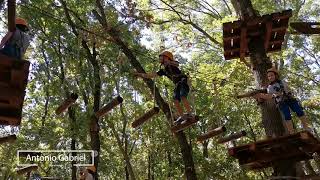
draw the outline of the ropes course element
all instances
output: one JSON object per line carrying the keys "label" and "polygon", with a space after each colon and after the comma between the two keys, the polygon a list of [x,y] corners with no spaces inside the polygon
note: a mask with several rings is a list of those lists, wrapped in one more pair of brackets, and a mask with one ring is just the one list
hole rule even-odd
{"label": "ropes course element", "polygon": [[241,131],[236,133],[235,133],[225,137],[220,138],[218,141],[219,144],[225,143],[230,141],[238,139],[244,136],[246,136],[247,133],[245,131]]}
{"label": "ropes course element", "polygon": [[74,93],[72,93],[69,98],[68,98],[57,108],[55,112],[57,116],[58,115],[61,114],[63,112],[73,104],[75,103],[75,102],[78,98],[78,94]]}
{"label": "ropes course element", "polygon": [[95,115],[98,119],[99,118],[103,116],[108,112],[114,108],[116,106],[123,102],[123,98],[121,96],[117,96],[117,97],[113,99],[106,105],[96,112]]}
{"label": "ropes course element", "polygon": [[132,123],[132,127],[135,128],[139,127],[145,122],[150,119],[155,115],[159,113],[160,109],[161,108],[155,107],[154,107],[142,116],[137,119]]}
{"label": "ropes course element", "polygon": [[202,142],[210,138],[218,135],[226,131],[226,127],[225,126],[221,126],[221,127],[216,128],[208,131],[208,132],[198,136],[197,138],[197,142],[201,143]]}
{"label": "ropes course element", "polygon": [[10,143],[14,142],[17,138],[16,135],[9,135],[11,136],[1,137],[0,140],[0,144],[5,143]]}
{"label": "ropes course element", "polygon": [[22,175],[26,173],[28,173],[32,171],[34,171],[38,169],[38,166],[37,165],[33,165],[31,166],[27,166],[29,167],[22,168],[16,171],[18,175]]}

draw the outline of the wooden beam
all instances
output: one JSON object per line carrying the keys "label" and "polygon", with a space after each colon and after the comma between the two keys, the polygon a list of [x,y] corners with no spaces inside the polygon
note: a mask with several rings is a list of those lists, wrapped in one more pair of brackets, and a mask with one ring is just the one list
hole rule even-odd
{"label": "wooden beam", "polygon": [[242,131],[235,133],[225,137],[220,138],[218,141],[218,143],[222,144],[223,143],[237,139],[242,138],[240,137],[246,136],[246,132],[245,131]]}
{"label": "wooden beam", "polygon": [[290,23],[290,26],[296,30],[298,32],[302,34],[320,34],[320,22],[294,22]]}
{"label": "wooden beam", "polygon": [[114,108],[116,106],[123,102],[123,98],[120,96],[118,96],[112,100],[105,106],[96,112],[95,115],[98,119],[99,118],[103,116],[108,112]]}
{"label": "wooden beam", "polygon": [[197,141],[199,142],[203,142],[203,141],[215,136],[216,136],[226,131],[226,130],[225,126],[221,126],[221,127],[216,128],[208,131],[208,132],[197,137]]}
{"label": "wooden beam", "polygon": [[11,136],[1,137],[0,140],[0,144],[8,142],[8,143],[12,143],[13,142],[17,139],[16,135],[9,135]]}
{"label": "wooden beam", "polygon": [[240,46],[240,59],[243,60],[244,60],[246,54],[247,48],[247,29],[246,27],[242,27],[241,29]]}
{"label": "wooden beam", "polygon": [[15,25],[16,8],[16,1],[14,0],[8,0],[7,7],[8,5],[8,30],[11,32],[15,31],[16,26]]}
{"label": "wooden beam", "polygon": [[63,112],[73,104],[74,104],[78,97],[79,96],[75,93],[72,93],[69,98],[64,101],[56,110],[55,112],[57,116],[58,115],[61,114]]}
{"label": "wooden beam", "polygon": [[158,107],[154,107],[154,108],[150,110],[142,116],[137,119],[132,123],[132,127],[135,128],[137,128],[138,127],[151,118],[155,115],[158,114],[160,109]]}
{"label": "wooden beam", "polygon": [[181,131],[191,126],[197,122],[199,121],[199,116],[195,116],[194,118],[190,119],[185,123],[183,124],[179,124],[172,127],[171,130],[173,133],[176,133]]}
{"label": "wooden beam", "polygon": [[38,169],[38,166],[36,165],[32,165],[34,166],[30,166],[23,168],[22,168],[16,171],[18,175],[23,175],[24,174]]}

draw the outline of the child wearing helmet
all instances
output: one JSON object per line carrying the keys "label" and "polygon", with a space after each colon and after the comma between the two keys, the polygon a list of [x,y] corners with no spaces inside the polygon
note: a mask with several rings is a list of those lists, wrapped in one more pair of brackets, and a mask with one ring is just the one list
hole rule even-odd
{"label": "child wearing helmet", "polygon": [[27,23],[24,19],[20,18],[16,18],[15,22],[16,26],[15,30],[12,32],[8,32],[1,41],[0,44],[0,52],[4,54],[18,59],[22,59],[30,43],[30,38],[28,34],[27,35],[28,27]]}
{"label": "child wearing helmet", "polygon": [[279,79],[279,74],[276,68],[274,67],[273,67],[267,70],[267,76],[270,83],[267,88],[267,93],[269,94],[262,94],[258,95],[259,98],[268,99],[269,99],[273,98],[275,101],[279,109],[283,115],[285,120],[285,125],[289,133],[289,134],[293,134],[294,132],[291,114],[290,109],[295,112],[301,121],[303,128],[309,131],[311,131],[308,124],[309,124],[304,112],[303,109],[299,103],[296,98],[294,98],[286,82],[282,80]]}
{"label": "child wearing helmet", "polygon": [[[163,67],[158,72],[152,73],[135,73],[135,76],[136,75],[143,78],[153,78],[159,76],[165,76],[169,78],[175,85],[174,94],[174,103],[179,116],[180,116],[175,123],[175,124],[180,123],[184,123],[187,121],[183,121],[183,120],[182,116],[186,118],[186,119],[191,118],[193,117],[191,112],[191,108],[187,98],[189,92],[188,77],[183,73],[181,71],[178,67],[178,63],[173,59],[173,55],[172,53],[168,51],[163,51],[159,56],[159,61]],[[187,112],[186,114],[183,114],[183,111],[180,102],[182,102]]]}

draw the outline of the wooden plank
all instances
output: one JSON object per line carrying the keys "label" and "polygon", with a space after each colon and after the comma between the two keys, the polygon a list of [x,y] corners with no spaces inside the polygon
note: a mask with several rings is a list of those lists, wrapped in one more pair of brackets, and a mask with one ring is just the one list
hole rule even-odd
{"label": "wooden plank", "polygon": [[241,131],[236,133],[235,133],[225,137],[220,138],[218,141],[219,145],[220,144],[230,141],[240,138],[244,136],[246,136],[246,132],[245,131]]}
{"label": "wooden plank", "polygon": [[4,143],[8,143],[6,142],[10,143],[14,142],[17,138],[16,135],[9,135],[11,136],[1,137],[0,140],[0,144]]}
{"label": "wooden plank", "polygon": [[244,60],[243,59],[245,58],[245,54],[247,50],[247,29],[246,27],[242,27],[241,30],[240,46],[240,59]]}
{"label": "wooden plank", "polygon": [[199,116],[195,116],[195,117],[188,120],[187,121],[187,122],[183,124],[179,124],[172,127],[171,126],[171,130],[174,134],[175,133],[179,132],[191,126],[199,121]]}
{"label": "wooden plank", "polygon": [[121,96],[117,96],[117,97],[113,99],[106,105],[96,112],[95,115],[98,119],[99,118],[104,115],[111,110],[116,106],[123,102],[123,98]]}
{"label": "wooden plank", "polygon": [[30,166],[22,168],[18,170],[17,171],[18,176],[19,175],[23,175],[24,174],[38,169],[38,166],[36,165],[32,165],[34,166]]}
{"label": "wooden plank", "polygon": [[291,25],[290,26],[298,32],[302,34],[320,34],[320,22],[293,22],[289,24]]}
{"label": "wooden plank", "polygon": [[150,119],[155,115],[159,113],[160,109],[158,107],[154,107],[142,116],[137,119],[132,123],[132,127],[135,128],[139,127],[140,126],[145,122]]}
{"label": "wooden plank", "polygon": [[298,161],[312,158],[311,153],[320,151],[320,143],[319,139],[315,138],[311,133],[306,131],[302,131],[292,135],[288,135],[280,137],[267,139],[258,141],[254,143],[244,145],[228,149],[229,155],[235,157],[239,160],[239,164],[251,169],[262,168],[270,166],[274,162],[283,159],[287,159],[289,158]]}
{"label": "wooden plank", "polygon": [[210,138],[218,135],[226,131],[226,130],[225,126],[223,126],[213,129],[209,130],[208,132],[201,135],[197,137],[197,141],[200,142],[202,142]]}

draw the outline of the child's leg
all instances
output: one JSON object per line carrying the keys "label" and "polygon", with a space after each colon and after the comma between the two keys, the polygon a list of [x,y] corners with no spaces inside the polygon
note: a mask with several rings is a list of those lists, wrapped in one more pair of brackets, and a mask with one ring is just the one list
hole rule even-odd
{"label": "child's leg", "polygon": [[189,92],[189,87],[187,83],[188,82],[182,82],[180,86],[180,96],[183,104],[188,114],[192,114],[192,112],[190,104],[188,101],[187,97]]}
{"label": "child's leg", "polygon": [[181,106],[180,105],[181,98],[180,95],[180,87],[178,86],[176,86],[174,90],[173,96],[174,100],[174,104],[179,116],[182,116],[183,115],[183,111]]}
{"label": "child's leg", "polygon": [[279,108],[285,119],[285,125],[287,130],[289,134],[293,134],[294,133],[293,124],[291,118],[291,116],[289,107],[290,106],[286,103],[283,102],[279,104]]}
{"label": "child's leg", "polygon": [[305,115],[305,114],[302,107],[297,100],[292,100],[290,103],[290,107],[297,115],[301,121],[302,125],[305,130],[310,130],[309,123],[309,122],[306,116]]}
{"label": "child's leg", "polygon": [[192,113],[190,105],[186,97],[181,97],[181,99],[186,110],[190,115]]}
{"label": "child's leg", "polygon": [[183,115],[183,111],[181,105],[180,107],[180,103],[179,100],[174,100],[175,107],[180,117],[181,116]]}
{"label": "child's leg", "polygon": [[292,120],[286,120],[285,123],[286,128],[289,134],[293,134],[294,132],[294,130]]}

